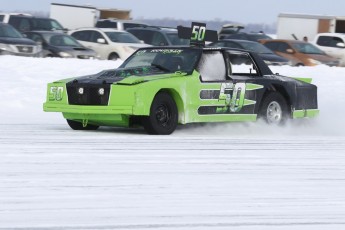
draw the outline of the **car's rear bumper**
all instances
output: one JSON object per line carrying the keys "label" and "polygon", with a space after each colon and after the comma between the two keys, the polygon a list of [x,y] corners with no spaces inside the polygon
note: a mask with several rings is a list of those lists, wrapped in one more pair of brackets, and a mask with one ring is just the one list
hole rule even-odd
{"label": "car's rear bumper", "polygon": [[311,118],[315,117],[319,115],[319,110],[317,109],[308,109],[306,110],[296,110],[292,112],[292,117],[293,119],[302,118]]}

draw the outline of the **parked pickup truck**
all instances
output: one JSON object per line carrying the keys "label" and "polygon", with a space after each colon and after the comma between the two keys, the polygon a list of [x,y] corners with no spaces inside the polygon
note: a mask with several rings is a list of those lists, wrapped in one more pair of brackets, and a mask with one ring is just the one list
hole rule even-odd
{"label": "parked pickup truck", "polygon": [[312,43],[332,57],[338,58],[340,63],[340,66],[345,66],[345,34],[341,33],[320,33],[318,34],[317,34],[312,42]]}

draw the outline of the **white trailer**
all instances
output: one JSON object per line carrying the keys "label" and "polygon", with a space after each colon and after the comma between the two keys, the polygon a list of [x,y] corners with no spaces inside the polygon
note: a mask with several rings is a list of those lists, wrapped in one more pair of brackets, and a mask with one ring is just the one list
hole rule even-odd
{"label": "white trailer", "polygon": [[311,40],[319,33],[325,33],[329,32],[336,33],[345,33],[345,17],[332,16],[316,15],[294,14],[282,13],[278,15],[277,32],[277,39],[294,39],[301,40],[305,37]]}
{"label": "white trailer", "polygon": [[51,3],[50,10],[50,17],[55,19],[59,21],[63,26],[69,30],[75,29],[83,27],[94,27],[98,19],[114,18],[123,19],[130,19],[130,10],[108,9],[102,9],[91,6],[86,6],[74,5],[55,3]]}

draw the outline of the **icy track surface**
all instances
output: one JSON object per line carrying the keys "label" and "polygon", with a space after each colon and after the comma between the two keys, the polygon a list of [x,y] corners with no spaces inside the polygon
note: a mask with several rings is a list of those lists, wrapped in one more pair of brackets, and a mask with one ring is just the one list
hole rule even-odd
{"label": "icy track surface", "polygon": [[101,128],[97,131],[71,131],[60,114],[42,112],[42,104],[45,100],[46,84],[55,80],[94,73],[119,66],[120,62],[82,60],[42,59],[0,56],[1,81],[0,150],[0,229],[51,229],[55,230],[74,229],[107,229],[214,230],[236,229],[241,230],[345,230],[345,126],[344,122],[345,68],[315,67],[274,67],[273,71],[287,76],[312,77],[319,88],[319,105],[322,112],[317,119],[293,121],[285,127],[268,127],[261,122],[225,124],[191,125],[179,127],[172,136],[147,136],[142,129]]}

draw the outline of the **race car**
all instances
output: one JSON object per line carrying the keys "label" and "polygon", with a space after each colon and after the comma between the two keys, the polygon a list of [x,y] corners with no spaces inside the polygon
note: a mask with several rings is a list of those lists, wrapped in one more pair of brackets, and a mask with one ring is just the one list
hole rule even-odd
{"label": "race car", "polygon": [[228,48],[204,47],[205,39],[213,40],[217,35],[206,29],[205,24],[199,23],[193,23],[191,28],[179,27],[179,35],[183,38],[190,37],[192,46],[184,47],[151,47],[139,49],[132,55],[117,69],[105,70],[97,74],[60,80],[48,84],[46,101],[43,106],[46,112],[61,112],[71,128],[75,130],[94,130],[101,126],[119,126],[124,127],[143,126],[147,133],[165,135],[173,133],[178,124],[213,122],[255,121],[260,117],[268,123],[278,125],[283,124],[289,119],[314,117],[319,114],[317,99],[317,87],[311,83],[311,79],[303,78],[298,79],[274,74],[258,55],[248,51]]}

